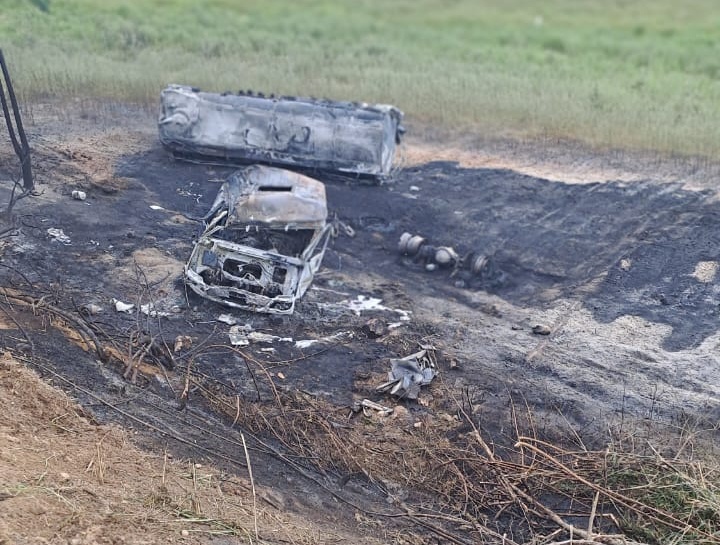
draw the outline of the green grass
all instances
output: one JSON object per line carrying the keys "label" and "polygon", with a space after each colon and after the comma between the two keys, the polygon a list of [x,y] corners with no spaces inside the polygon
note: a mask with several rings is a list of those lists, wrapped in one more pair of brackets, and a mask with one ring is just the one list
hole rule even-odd
{"label": "green grass", "polygon": [[594,145],[720,157],[720,12],[716,0],[543,0],[394,0],[237,1],[233,0],[49,0],[47,12],[37,7],[41,0],[0,0],[0,38],[22,98],[93,96],[143,102],[156,101],[160,89],[168,82],[187,83],[211,90],[255,89],[263,91],[393,103],[405,111],[410,122],[496,134],[576,139]]}
{"label": "green grass", "polygon": [[[658,456],[646,458],[627,453],[619,454],[611,457],[611,461],[605,470],[606,484],[611,489],[637,501],[644,506],[670,514],[678,520],[683,522],[681,530],[651,519],[642,510],[632,509],[619,510],[619,525],[627,536],[645,543],[665,544],[670,543],[720,543],[720,491],[717,472],[718,468],[712,457],[708,456],[707,462],[690,462],[679,460],[667,461]],[[713,541],[706,535],[717,536]]]}

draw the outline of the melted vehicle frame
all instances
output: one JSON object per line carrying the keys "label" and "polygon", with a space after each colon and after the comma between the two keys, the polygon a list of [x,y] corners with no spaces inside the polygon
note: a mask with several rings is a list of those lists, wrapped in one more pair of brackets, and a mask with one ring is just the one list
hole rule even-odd
{"label": "melted vehicle frame", "polygon": [[305,293],[321,263],[330,235],[331,225],[327,224],[327,208],[324,184],[301,174],[281,169],[259,165],[253,165],[230,175],[220,190],[211,209],[204,219],[204,230],[197,241],[185,270],[186,283],[196,293],[206,298],[225,305],[250,311],[283,314],[292,314],[296,301]]}
{"label": "melted vehicle frame", "polygon": [[176,157],[190,161],[220,164],[264,163],[297,170],[307,170],[369,178],[381,181],[390,176],[393,168],[394,155],[404,130],[401,124],[404,113],[390,105],[374,105],[307,98],[266,96],[242,91],[237,94],[203,92],[198,89],[179,85],[169,85],[161,94],[162,111],[159,120],[160,143]]}

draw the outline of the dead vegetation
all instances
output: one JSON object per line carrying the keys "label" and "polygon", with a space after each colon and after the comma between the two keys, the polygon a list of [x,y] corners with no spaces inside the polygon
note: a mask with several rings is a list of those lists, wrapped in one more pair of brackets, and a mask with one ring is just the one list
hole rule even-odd
{"label": "dead vegetation", "polygon": [[225,536],[255,543],[321,543],[343,539],[341,532],[319,527],[276,509],[263,500],[253,501],[254,491],[248,479],[229,474],[192,459],[175,459],[169,451],[152,454],[138,450],[133,443],[133,432],[114,426],[101,426],[81,408],[61,392],[43,382],[21,362],[6,353],[0,357],[0,410],[13,418],[0,420],[0,510],[0,543],[103,544],[167,543],[176,542],[195,543],[202,539]]}
{"label": "dead vegetation", "polygon": [[[500,446],[487,440],[469,406],[453,396],[453,391],[441,384],[433,394],[453,398],[457,408],[453,415],[429,413],[414,420],[400,403],[391,417],[372,411],[355,414],[346,407],[336,407],[297,391],[281,392],[272,384],[273,398],[263,403],[232,398],[197,382],[206,397],[234,422],[260,435],[274,437],[284,448],[288,456],[333,474],[344,486],[355,479],[381,490],[392,509],[364,514],[379,517],[407,517],[450,543],[464,544],[478,541],[511,544],[549,544],[708,543],[720,543],[720,469],[708,457],[686,452],[688,436],[676,438],[675,444],[661,449],[646,441],[642,446],[616,440],[601,450],[571,449],[546,442],[533,433],[533,414],[514,414],[514,444]],[[261,370],[258,380],[272,381],[270,374]],[[242,354],[253,365],[261,365],[253,356]]]}
{"label": "dead vegetation", "polygon": [[[441,405],[422,395],[420,405],[396,404],[391,416],[352,411],[286,385],[279,371],[293,361],[269,362],[251,349],[235,351],[238,363],[251,373],[255,391],[243,396],[198,371],[196,361],[218,347],[211,338],[193,338],[187,344],[167,335],[160,317],[140,312],[142,304],[159,304],[173,274],[160,266],[167,255],[149,251],[142,268],[132,268],[144,255],[130,254],[123,265],[132,270],[123,281],[135,289],[133,324],[120,329],[86,313],[57,288],[42,293],[20,278],[18,284],[33,291],[4,290],[0,305],[9,328],[19,331],[18,358],[30,365],[46,365],[35,354],[32,331],[18,313],[32,314],[40,327],[58,328],[68,340],[99,357],[120,376],[143,385],[156,375],[167,382],[183,408],[206,400],[225,417],[228,428],[238,429],[296,471],[323,486],[354,511],[359,526],[375,529],[396,521],[408,528],[392,538],[398,543],[498,543],[531,545],[645,543],[718,543],[720,500],[718,467],[712,452],[705,452],[702,439],[715,433],[684,425],[671,434],[655,423],[625,424],[609,433],[607,447],[587,446],[569,431],[570,440],[551,440],[536,430],[531,412],[521,405],[511,407],[513,427],[509,437],[497,437],[484,430],[482,416],[469,398],[445,383],[431,385],[430,395],[449,402]],[[218,480],[206,479],[192,461],[179,462],[179,488],[167,490],[141,483],[145,494],[131,512],[124,503],[115,509],[129,520],[185,529],[191,536],[224,534],[246,538],[266,538],[274,523],[285,524],[257,490],[257,505],[249,477],[229,486],[243,493],[239,511],[208,511],[200,494]],[[128,435],[122,441],[110,442],[111,436],[84,443],[82,470],[102,485],[123,484],[109,467],[123,467],[114,453],[126,450]],[[29,489],[34,502],[39,494],[68,506],[78,492],[55,484],[42,488],[21,479],[1,492],[14,498]],[[256,466],[253,449],[249,457],[242,442],[224,438],[234,453],[237,467]],[[381,497],[380,507],[354,503],[343,492],[359,488]],[[193,446],[188,438],[152,427],[149,419],[132,421],[170,440]],[[383,376],[356,377],[357,392],[367,395]],[[415,339],[397,340],[397,356],[416,350]],[[311,528],[294,542],[315,542]],[[55,380],[74,392],[78,385]],[[75,511],[57,511],[64,517],[75,516]],[[72,430],[63,417],[55,422]],[[76,512],[93,502],[81,501]],[[148,261],[158,262],[156,275]],[[123,407],[107,406],[108,410],[123,411]],[[203,452],[220,460],[218,452]],[[157,467],[143,470],[157,475]],[[17,518],[17,528],[27,521]]]}
{"label": "dead vegetation", "polygon": [[[17,291],[4,290],[3,310],[10,311],[17,304],[45,319],[81,348],[95,352],[132,382],[155,375],[164,376],[182,407],[188,406],[190,390],[225,416],[228,427],[239,429],[288,466],[327,490],[335,499],[354,510],[358,523],[382,525],[390,521],[411,521],[416,529],[402,538],[414,543],[430,543],[432,535],[448,543],[503,543],[508,545],[720,543],[720,469],[709,454],[695,448],[711,430],[676,433],[628,433],[628,423],[610,433],[606,448],[587,448],[578,435],[566,444],[548,442],[537,433],[531,410],[511,404],[512,433],[507,437],[488,437],[471,399],[438,380],[420,400],[420,411],[386,399],[394,409],[391,415],[364,409],[358,412],[278,383],[284,375],[276,370],[292,362],[269,362],[249,350],[229,347],[251,374],[255,392],[239,396],[232,388],[197,371],[193,361],[204,353],[222,348],[207,340],[175,343],[164,337],[157,318],[137,312],[137,327],[123,331],[104,329],[76,312],[61,310],[50,297],[32,298]],[[241,535],[258,521],[239,523],[201,509],[186,483],[183,497],[168,491],[164,482],[144,501],[145,507],[172,513],[175,519],[204,526],[202,531]],[[98,441],[87,467],[101,484],[106,480],[108,450]],[[385,500],[379,507],[357,504],[344,493],[349,489],[363,489]],[[244,435],[242,444],[228,437],[228,443],[239,455],[232,461],[241,466],[251,467]],[[383,377],[356,376],[356,393],[366,397]],[[145,282],[138,304],[152,299],[150,286]],[[391,338],[399,350],[409,350],[408,339]],[[191,463],[188,478],[197,487],[197,474]],[[662,436],[667,442],[662,448],[654,442]],[[61,491],[52,489],[49,494],[63,498]],[[32,351],[31,337],[26,335],[27,344]],[[255,487],[242,484],[247,493]],[[16,495],[18,488],[5,493]]]}

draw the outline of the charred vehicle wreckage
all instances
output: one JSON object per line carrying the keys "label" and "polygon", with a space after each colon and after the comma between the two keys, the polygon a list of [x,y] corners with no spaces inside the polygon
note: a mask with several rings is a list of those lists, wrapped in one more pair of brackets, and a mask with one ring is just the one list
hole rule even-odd
{"label": "charred vehicle wreckage", "polygon": [[297,172],[317,171],[328,174],[385,180],[393,170],[395,150],[404,132],[401,110],[389,105],[373,105],[308,98],[266,96],[248,91],[235,94],[202,92],[195,88],[172,84],[161,92],[161,112],[158,122],[160,142],[173,156],[182,160],[225,165],[251,165],[230,175],[203,221],[203,228],[185,268],[185,281],[193,291],[203,297],[232,307],[258,312],[289,314],[294,311],[296,301],[305,293],[321,263],[331,230],[327,222],[327,205],[323,183]]}
{"label": "charred vehicle wreckage", "polygon": [[392,106],[292,97],[269,97],[249,91],[236,94],[202,92],[196,88],[172,84],[162,91],[159,130],[161,143],[177,158],[192,161],[236,165],[258,163],[383,180],[391,174],[395,151],[405,130],[401,124],[404,113]]}
{"label": "charred vehicle wreckage", "polygon": [[210,210],[204,219],[204,229],[197,241],[185,269],[185,280],[193,291],[206,298],[233,307],[251,311],[284,314],[292,314],[297,299],[305,293],[321,263],[330,234],[331,225],[327,223],[327,209],[324,186],[321,182],[295,172],[259,165],[253,165],[230,175],[221,188]]}

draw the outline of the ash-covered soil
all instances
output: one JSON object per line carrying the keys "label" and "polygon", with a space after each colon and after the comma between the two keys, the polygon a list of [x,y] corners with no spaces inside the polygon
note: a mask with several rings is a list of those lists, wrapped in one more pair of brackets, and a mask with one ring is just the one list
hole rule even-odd
{"label": "ash-covered soil", "polygon": [[[405,356],[428,344],[438,348],[439,377],[422,392],[420,402],[402,401],[407,416],[396,427],[407,428],[458,412],[457,398],[464,401],[492,442],[507,443],[516,405],[532,414],[536,432],[547,437],[578,436],[589,443],[606,440],[606,431],[642,419],[677,425],[715,425],[720,419],[718,347],[720,207],[714,190],[687,190],[683,184],[652,179],[577,184],[531,177],[509,169],[465,168],[451,161],[430,161],[405,168],[384,186],[325,178],[330,212],[339,227],[312,288],[289,318],[231,311],[185,291],[180,276],[199,226],[195,220],[206,212],[229,169],[175,162],[158,146],[151,120],[138,115],[114,130],[95,126],[91,118],[66,125],[62,119],[38,119],[33,126],[34,162],[42,195],[18,203],[19,234],[5,240],[2,284],[80,316],[83,305],[96,304],[103,310],[83,318],[103,340],[120,345],[140,331],[171,347],[179,336],[189,336],[192,344],[179,350],[163,368],[147,364],[132,382],[133,370],[100,361],[31,309],[10,307],[16,322],[0,333],[7,348],[40,356],[48,368],[69,380],[53,379],[91,409],[97,418],[136,427],[149,446],[169,446],[179,453],[198,452],[230,470],[243,471],[237,432],[197,387],[184,392],[190,370],[227,396],[254,402],[287,392],[298,392],[348,413],[352,402],[366,397],[392,407],[396,402],[373,391],[389,368],[388,358]],[[280,454],[282,446],[253,443],[257,480],[275,490],[282,507],[325,517],[339,525],[353,525],[353,505],[387,513],[386,488],[370,483],[347,486],[348,475],[316,472],[311,463],[292,468]],[[461,255],[476,251],[489,257],[489,265],[481,275],[443,269],[428,271],[423,264],[397,253],[401,233],[420,234],[434,244],[453,246]],[[229,345],[229,324],[216,320],[227,312],[254,329],[286,339],[239,348]],[[152,305],[163,317],[115,312],[112,300]],[[372,317],[399,326],[377,340],[362,327]],[[383,309],[353,311],[348,304],[359,297],[380,299]],[[48,228],[63,229],[65,243],[48,235]],[[74,188],[88,193],[85,202],[71,199]],[[543,325],[548,335],[534,334],[535,325]]]}

